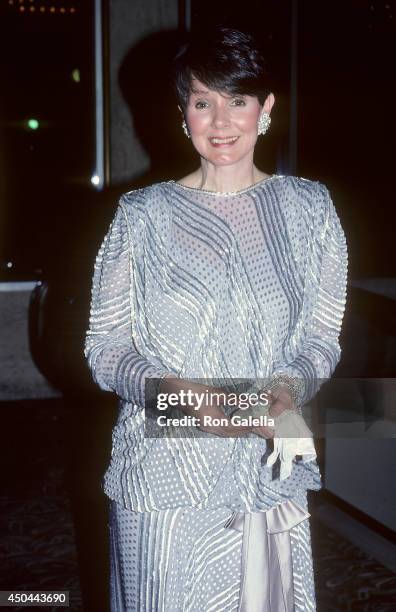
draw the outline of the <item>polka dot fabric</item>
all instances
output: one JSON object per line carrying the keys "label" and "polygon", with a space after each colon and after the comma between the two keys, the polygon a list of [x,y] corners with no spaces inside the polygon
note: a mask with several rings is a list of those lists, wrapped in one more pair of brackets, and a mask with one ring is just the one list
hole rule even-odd
{"label": "polka dot fabric", "polygon": [[[264,380],[281,373],[301,379],[299,405],[309,401],[333,371],[340,357],[339,337],[346,299],[347,253],[345,237],[327,188],[323,184],[296,177],[276,175],[237,193],[220,194],[186,187],[171,181],[123,194],[96,259],[93,278],[90,323],[86,336],[85,354],[95,380],[102,389],[116,393],[120,400],[119,414],[113,433],[111,461],[104,478],[104,491],[113,502],[112,542],[119,564],[113,573],[126,593],[139,587],[138,601],[142,601],[142,576],[135,567],[143,557],[147,562],[146,573],[154,575],[147,608],[130,607],[124,609],[167,610],[233,610],[237,576],[230,572],[225,584],[205,576],[210,595],[205,600],[192,576],[172,574],[179,555],[190,554],[189,566],[194,567],[194,543],[188,539],[188,521],[177,531],[172,522],[192,511],[207,519],[204,530],[231,511],[264,511],[290,498],[306,504],[306,489],[320,489],[320,475],[316,462],[295,462],[291,476],[282,483],[261,460],[267,451],[266,441],[253,435],[237,439],[221,438],[208,434],[195,438],[145,438],[145,385],[148,378],[160,378],[170,372],[183,378],[213,381],[236,378]],[[293,531],[292,546],[296,611],[315,609],[308,520]],[[152,542],[145,558],[141,545],[131,549],[126,544],[129,530],[139,534],[140,542]],[[176,534],[182,542],[180,553],[175,552]],[[115,597],[128,597],[118,593],[117,581],[113,581]],[[176,608],[169,607],[172,588]],[[204,568],[207,561],[205,551],[200,558]],[[155,557],[167,545],[165,557]],[[190,531],[200,540],[204,533]]]}
{"label": "polka dot fabric", "polygon": [[157,512],[139,513],[129,511],[113,501],[110,508],[111,592],[112,612],[219,612],[232,612],[237,610],[240,589],[242,533],[223,527],[231,513],[227,508],[216,510],[199,510],[191,508],[182,508]]}
{"label": "polka dot fabric", "polygon": [[[242,533],[223,527],[232,514],[226,505],[208,509],[182,508],[140,513],[127,510],[113,500],[110,504],[109,530],[110,539],[111,611],[116,612],[238,612],[241,586]],[[294,612],[315,612],[316,604],[309,521],[305,520],[290,530],[292,558]],[[307,510],[306,494],[301,492],[293,498],[300,506]],[[267,612],[280,612],[269,607]]]}
{"label": "polka dot fabric", "polygon": [[214,380],[236,378],[267,379],[281,372],[302,379],[300,404],[310,399],[333,371],[341,353],[338,341],[345,304],[347,260],[345,237],[326,186],[297,177],[275,175],[257,185],[233,194],[219,194],[186,187],[171,181],[124,194],[98,254],[94,270],[90,322],[84,350],[96,382],[103,389],[115,392],[120,398],[120,414],[114,429],[111,461],[103,482],[106,494],[129,509],[141,512],[181,506],[196,506],[208,497],[228,463],[232,462],[239,507],[249,510],[272,505],[275,489],[279,497],[292,495],[297,488],[318,488],[317,466],[296,466],[290,480],[270,484],[268,492],[261,484],[268,476],[261,467],[260,459],[265,449],[265,441],[255,438],[221,439],[209,434],[195,439],[154,439],[144,437],[144,399],[146,379],[161,377],[171,372],[183,378]]}

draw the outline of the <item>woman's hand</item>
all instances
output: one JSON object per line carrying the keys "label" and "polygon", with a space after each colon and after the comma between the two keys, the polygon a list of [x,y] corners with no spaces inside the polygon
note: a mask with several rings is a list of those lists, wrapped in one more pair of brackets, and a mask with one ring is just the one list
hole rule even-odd
{"label": "woman's hand", "polygon": [[[186,405],[178,405],[177,408],[185,414],[189,416],[193,416],[200,419],[199,429],[205,432],[222,437],[239,437],[247,434],[253,431],[253,427],[246,425],[238,425],[231,422],[231,418],[227,417],[222,408],[227,402],[227,393],[222,388],[201,384],[176,377],[171,375],[162,379],[159,389],[159,392],[168,394],[185,392],[190,391],[198,396],[203,395],[209,400],[202,403],[197,410],[193,403]],[[263,435],[270,432],[263,432],[269,428],[261,428],[259,435]]]}
{"label": "woman's hand", "polygon": [[274,434],[275,432],[274,427],[266,426],[253,426],[252,429],[252,433],[254,433],[262,437],[267,439],[274,438]]}
{"label": "woman's hand", "polygon": [[270,406],[269,411],[270,416],[273,417],[279,416],[283,411],[287,409],[292,410],[296,410],[296,404],[288,390],[284,387],[278,387],[273,391],[269,393]]}

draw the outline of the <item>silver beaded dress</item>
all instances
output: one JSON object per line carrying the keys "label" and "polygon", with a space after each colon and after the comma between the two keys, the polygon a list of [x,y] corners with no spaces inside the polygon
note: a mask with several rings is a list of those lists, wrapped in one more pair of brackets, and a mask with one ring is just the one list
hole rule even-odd
{"label": "silver beaded dress", "polygon": [[[223,526],[233,512],[264,512],[291,498],[307,509],[306,492],[322,486],[317,461],[295,461],[291,476],[281,482],[261,459],[267,451],[266,440],[252,434],[242,438],[220,438],[209,434],[194,438],[148,438],[144,436],[146,380],[172,373],[187,379],[269,379],[280,372],[301,380],[299,404],[307,403],[332,374],[342,352],[338,341],[346,301],[347,251],[345,236],[327,188],[323,184],[294,176],[275,175],[248,188],[234,193],[218,193],[186,187],[170,180],[124,194],[97,255],[93,279],[90,324],[86,335],[85,354],[95,380],[100,387],[119,395],[119,416],[113,432],[111,460],[104,478],[104,490],[110,501],[112,611],[177,612],[239,611],[242,535]],[[293,574],[293,609],[297,612],[315,610],[315,595],[308,519],[290,529]]]}

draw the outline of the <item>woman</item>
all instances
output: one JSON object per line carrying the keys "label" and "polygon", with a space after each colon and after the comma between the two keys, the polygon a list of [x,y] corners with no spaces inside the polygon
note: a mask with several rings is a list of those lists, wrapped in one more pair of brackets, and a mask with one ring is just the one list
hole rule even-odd
{"label": "woman", "polygon": [[[275,97],[267,88],[264,61],[251,35],[221,27],[208,36],[192,39],[176,58],[176,89],[183,118],[183,128],[201,158],[199,168],[181,180],[164,182],[124,194],[97,256],[94,273],[90,323],[84,350],[97,385],[120,396],[120,413],[114,430],[111,462],[104,479],[104,489],[110,500],[111,572],[112,611],[273,612],[315,610],[315,598],[306,492],[321,487],[317,461],[294,460],[291,475],[281,480],[263,459],[273,430],[264,424],[245,426],[227,423],[199,425],[199,437],[144,437],[146,381],[158,380],[161,393],[222,388],[219,381],[245,379],[271,390],[271,415],[299,408],[315,395],[322,381],[330,377],[340,357],[339,336],[345,304],[347,255],[344,233],[325,185],[293,176],[269,175],[256,168],[253,158],[257,137],[268,129]],[[200,416],[229,416],[228,406],[219,401],[206,401],[199,409]],[[177,406],[186,415],[197,414],[193,405]]]}

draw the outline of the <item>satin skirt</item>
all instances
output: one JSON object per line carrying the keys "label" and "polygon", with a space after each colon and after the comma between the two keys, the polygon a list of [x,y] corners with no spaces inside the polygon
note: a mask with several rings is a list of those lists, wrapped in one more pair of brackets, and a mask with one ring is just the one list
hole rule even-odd
{"label": "satin skirt", "polygon": [[316,611],[309,523],[307,515],[303,516],[304,504],[300,496],[297,506],[283,506],[271,520],[266,520],[263,513],[238,514],[228,508],[200,509],[188,507],[143,513],[130,511],[110,500],[109,532],[110,536],[110,573],[111,612],[307,612]]}

